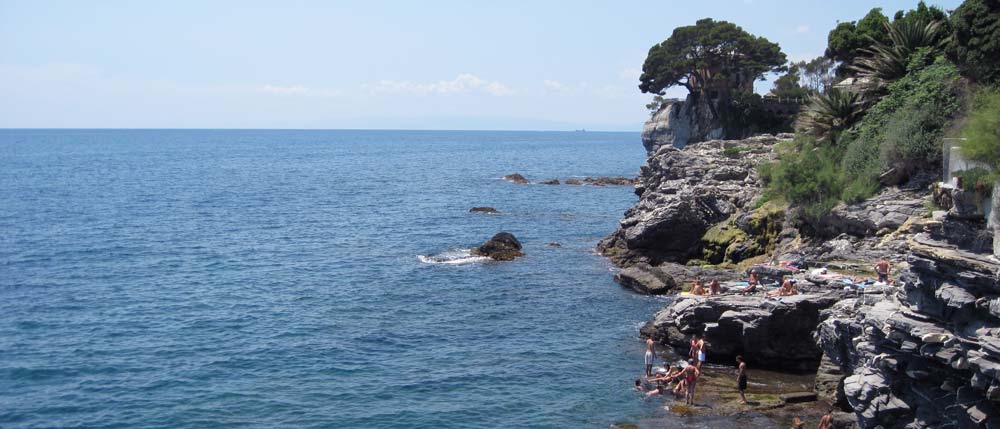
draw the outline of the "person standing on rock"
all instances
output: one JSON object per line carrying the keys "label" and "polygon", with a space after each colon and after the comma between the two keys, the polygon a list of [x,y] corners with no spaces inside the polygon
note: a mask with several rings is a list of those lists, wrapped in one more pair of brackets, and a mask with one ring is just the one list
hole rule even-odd
{"label": "person standing on rock", "polygon": [[878,276],[878,281],[880,282],[889,283],[889,274],[891,267],[890,263],[886,258],[882,258],[874,265],[874,269]]}
{"label": "person standing on rock", "polygon": [[748,403],[745,396],[745,392],[747,387],[747,383],[746,364],[742,356],[738,355],[736,358],[737,364],[738,362],[737,379],[738,389],[741,400],[740,403],[744,405]]}
{"label": "person standing on rock", "polygon": [[684,382],[686,387],[685,398],[686,404],[690,405],[694,405],[694,397],[697,381],[700,375],[700,370],[696,367],[694,358],[688,360],[689,365],[681,372],[684,377]]}
{"label": "person standing on rock", "polygon": [[646,341],[647,349],[644,356],[645,360],[645,373],[647,378],[652,376],[652,368],[655,357],[654,346],[654,342],[651,338],[647,338]]}
{"label": "person standing on rock", "polygon": [[698,340],[696,344],[697,351],[696,355],[697,361],[697,367],[699,370],[706,359],[705,347],[706,345],[705,341],[703,337],[697,336]]}
{"label": "person standing on rock", "polygon": [[697,359],[698,355],[698,344],[699,338],[698,333],[692,336],[690,342],[689,355],[689,359]]}

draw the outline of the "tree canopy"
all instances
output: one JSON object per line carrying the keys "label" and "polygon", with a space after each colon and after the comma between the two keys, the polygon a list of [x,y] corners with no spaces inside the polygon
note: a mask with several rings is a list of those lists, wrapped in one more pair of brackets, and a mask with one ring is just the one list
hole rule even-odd
{"label": "tree canopy", "polygon": [[828,58],[838,61],[843,65],[838,70],[838,75],[845,75],[847,70],[845,66],[854,62],[855,58],[861,55],[861,50],[871,45],[871,40],[886,43],[890,41],[884,25],[890,21],[882,12],[881,8],[873,8],[860,21],[839,23],[828,35],[828,45],[825,54]]}
{"label": "tree canopy", "polygon": [[792,64],[789,68],[788,72],[784,75],[779,77],[775,80],[773,88],[771,92],[776,96],[780,97],[795,98],[803,98],[809,95],[809,90],[800,84],[802,77],[800,73],[800,64]]}
{"label": "tree canopy", "polygon": [[839,23],[828,35],[828,45],[825,56],[842,64],[837,70],[837,74],[842,77],[850,72],[848,67],[855,62],[857,58],[869,54],[864,51],[876,43],[887,45],[892,43],[887,24],[907,25],[918,22],[927,23],[938,21],[943,28],[938,37],[932,42],[939,42],[951,32],[947,13],[935,6],[927,6],[924,1],[920,1],[915,9],[905,11],[901,10],[896,12],[891,21],[883,13],[881,8],[873,8],[860,21]]}
{"label": "tree canopy", "polygon": [[644,63],[639,87],[642,92],[660,94],[667,88],[674,86],[683,86],[691,92],[697,92],[706,87],[717,87],[721,85],[734,89],[760,78],[767,72],[785,71],[786,56],[781,51],[779,45],[761,37],[754,36],[732,23],[705,18],[697,21],[695,25],[676,28],[668,39],[651,47]]}
{"label": "tree canopy", "polygon": [[1000,83],[1000,0],[967,0],[952,13],[951,20],[953,31],[953,56],[956,62],[960,67],[964,75],[974,80],[990,84]]}

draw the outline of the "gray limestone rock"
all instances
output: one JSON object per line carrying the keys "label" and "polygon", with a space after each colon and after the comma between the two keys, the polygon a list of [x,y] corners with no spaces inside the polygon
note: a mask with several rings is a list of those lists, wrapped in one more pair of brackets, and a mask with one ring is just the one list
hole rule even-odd
{"label": "gray limestone rock", "polygon": [[821,351],[812,340],[812,333],[819,321],[820,311],[833,305],[837,300],[837,296],[829,294],[803,294],[794,296],[768,299],[760,297],[728,295],[705,297],[680,297],[671,304],[656,314],[653,321],[643,330],[644,334],[663,344],[685,349],[688,345],[686,337],[696,333],[706,335],[708,361],[729,363],[737,355],[743,355],[752,366],[791,370],[814,370],[819,363]]}
{"label": "gray limestone rock", "polygon": [[[686,263],[689,259],[701,257],[701,242],[704,235],[713,225],[751,210],[753,201],[760,193],[760,182],[754,166],[773,159],[771,148],[779,141],[775,136],[764,135],[737,141],[709,141],[689,144],[681,150],[670,146],[660,146],[649,157],[640,172],[636,189],[640,199],[633,207],[627,210],[616,231],[599,243],[598,249],[619,266],[627,266],[641,262],[656,266],[664,262]],[[737,158],[726,156],[723,150],[734,145],[746,148]],[[744,256],[754,254],[748,250],[734,252]]]}
{"label": "gray limestone rock", "polygon": [[642,142],[648,153],[652,153],[662,147],[683,147],[690,143],[723,138],[724,129],[720,121],[713,112],[715,106],[710,106],[707,101],[694,95],[688,95],[684,101],[677,101],[665,103],[644,125],[642,133]]}
{"label": "gray limestone rock", "polygon": [[631,267],[625,268],[614,276],[615,280],[624,286],[641,293],[656,295],[660,295],[675,291],[678,287],[673,277],[656,267],[652,267],[647,264],[641,263]]}

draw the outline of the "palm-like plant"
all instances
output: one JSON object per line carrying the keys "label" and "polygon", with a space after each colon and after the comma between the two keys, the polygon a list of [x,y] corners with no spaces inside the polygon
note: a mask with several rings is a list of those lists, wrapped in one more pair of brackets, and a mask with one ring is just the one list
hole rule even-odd
{"label": "palm-like plant", "polygon": [[796,128],[799,132],[806,133],[821,139],[832,138],[849,127],[864,114],[864,101],[859,93],[832,88],[828,92],[816,94],[810,97],[810,102],[804,112],[800,114],[796,122]]}
{"label": "palm-like plant", "polygon": [[906,75],[908,66],[912,56],[919,50],[925,49],[927,58],[933,59],[943,52],[949,38],[942,34],[942,21],[912,20],[898,20],[892,23],[884,22],[890,41],[886,43],[879,42],[869,37],[872,44],[871,48],[861,49],[864,55],[858,58],[850,68],[855,71],[863,84],[865,90],[878,90]]}

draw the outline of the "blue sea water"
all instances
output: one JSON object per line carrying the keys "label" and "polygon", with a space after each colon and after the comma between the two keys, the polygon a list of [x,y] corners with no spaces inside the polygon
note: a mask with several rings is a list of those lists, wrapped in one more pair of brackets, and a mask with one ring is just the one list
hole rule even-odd
{"label": "blue sea water", "polygon": [[[0,427],[176,428],[181,427],[537,428],[542,427],[600,428],[652,414],[655,404],[638,398],[628,385],[642,370],[642,346],[636,330],[663,302],[627,292],[612,281],[611,265],[592,250],[599,239],[613,231],[623,211],[637,200],[630,187],[515,185],[498,178],[515,171],[535,180],[604,175],[634,175],[645,156],[637,133],[362,131],[159,130],[1,130],[0,135]],[[461,258],[467,250],[500,231],[511,231],[524,243],[526,257],[505,264]],[[486,205],[502,211],[501,215],[470,214],[469,207]]]}

